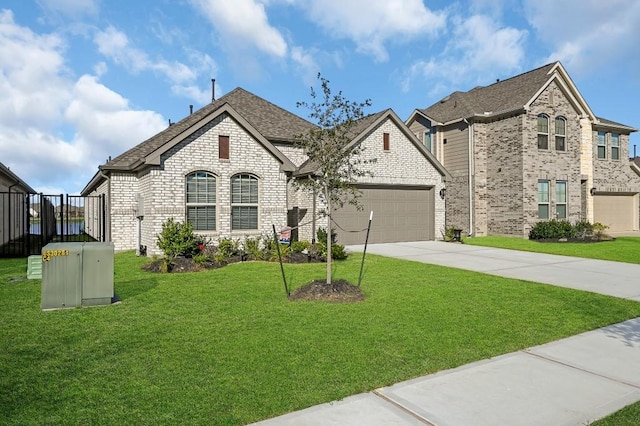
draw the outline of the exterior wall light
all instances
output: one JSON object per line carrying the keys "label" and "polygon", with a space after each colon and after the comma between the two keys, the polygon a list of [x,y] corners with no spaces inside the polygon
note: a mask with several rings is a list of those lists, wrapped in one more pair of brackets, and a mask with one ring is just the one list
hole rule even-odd
{"label": "exterior wall light", "polygon": [[590,189],[590,193],[592,196],[595,195],[596,191],[596,188],[594,187]]}
{"label": "exterior wall light", "polygon": [[443,188],[439,191],[439,194],[441,198],[441,199],[445,199],[446,194],[446,190],[447,189]]}

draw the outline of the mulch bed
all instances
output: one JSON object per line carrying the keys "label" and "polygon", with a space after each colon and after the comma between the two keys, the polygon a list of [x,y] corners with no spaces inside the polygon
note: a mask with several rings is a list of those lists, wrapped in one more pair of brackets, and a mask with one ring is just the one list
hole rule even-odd
{"label": "mulch bed", "polygon": [[297,289],[290,294],[289,300],[311,301],[315,301],[319,300],[339,303],[364,301],[365,297],[360,288],[351,284],[345,280],[334,280],[331,284],[327,284],[325,280],[315,280]]}
{"label": "mulch bed", "polygon": [[[197,272],[209,269],[213,269],[223,267],[229,264],[255,260],[250,257],[244,256],[234,256],[222,262],[207,261],[202,263],[195,262],[192,258],[178,257],[174,259],[173,264],[169,272],[173,273],[190,272]],[[290,253],[283,261],[287,263],[320,263],[326,260],[318,255],[309,255],[302,253]],[[163,259],[158,259],[142,266],[145,271],[158,273],[162,272]]]}

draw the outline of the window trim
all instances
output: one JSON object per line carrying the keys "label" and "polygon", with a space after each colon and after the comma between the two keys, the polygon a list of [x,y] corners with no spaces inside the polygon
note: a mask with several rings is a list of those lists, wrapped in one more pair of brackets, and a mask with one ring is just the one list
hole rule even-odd
{"label": "window trim", "polygon": [[[597,133],[596,150],[596,154],[598,159],[607,159],[607,151],[606,146],[607,148],[606,137],[607,133],[603,131],[598,131]],[[600,149],[601,147],[602,149],[602,156],[600,151]],[[600,137],[602,134],[602,140]]]}
{"label": "window trim", "polygon": [[[260,209],[260,179],[255,174],[249,173],[237,173],[230,178],[230,194],[231,218],[230,222],[231,227],[231,231],[254,231],[260,229],[260,219],[259,215]],[[255,209],[255,227],[245,227],[240,223],[236,224],[234,218],[238,213],[238,208],[240,212],[245,211],[250,211]],[[234,183],[237,179],[241,179],[240,185],[240,201],[236,201],[236,195],[234,192]],[[242,178],[249,178],[249,193],[247,194],[243,193]],[[251,182],[255,181],[255,195],[253,194],[252,190],[253,188]],[[241,200],[248,195],[249,199],[249,202]],[[255,202],[251,201],[254,197],[255,196]],[[235,218],[240,221],[244,219]]]}
{"label": "window trim", "polygon": [[[555,118],[555,127],[554,131],[555,137],[555,150],[563,152],[567,150],[566,139],[566,130],[567,120],[563,116],[559,116]],[[558,124],[560,121],[562,124],[562,133],[558,133]],[[558,148],[559,139],[562,141],[562,149]]]}
{"label": "window trim", "polygon": [[[620,135],[621,134],[612,132],[610,135],[611,143],[611,159],[614,160],[620,160]],[[615,140],[615,145],[614,143]],[[615,156],[614,154],[615,151]]]}
{"label": "window trim", "polygon": [[[568,191],[568,186],[566,180],[557,180],[556,183],[555,193],[556,197],[556,219],[561,220],[566,220],[568,217],[567,207]],[[558,206],[564,206],[564,217],[560,217],[558,214]],[[564,185],[564,193],[561,193],[558,191],[560,186]],[[564,198],[564,201],[559,201],[562,194]]]}
{"label": "window trim", "polygon": [[[214,173],[204,170],[196,170],[185,175],[185,190],[184,194],[185,208],[185,222],[193,224],[194,231],[204,232],[217,230],[217,215],[218,211],[217,206],[217,187],[218,181],[217,177]],[[201,178],[205,179],[205,190],[204,194],[200,194],[198,190],[198,185],[196,180],[196,190],[194,194],[197,198],[202,195],[204,195],[206,200],[205,202],[199,201],[189,201],[189,177],[193,175],[196,179]],[[205,217],[205,227],[201,229],[196,215],[196,219],[195,223],[189,219],[189,214],[190,210],[195,210],[197,216],[197,211],[201,208],[207,209],[212,207],[213,213],[213,218],[212,227],[208,227],[209,218]],[[209,179],[212,179],[213,199],[211,202],[209,199]],[[205,176],[198,176],[198,174],[202,174]]]}
{"label": "window trim", "polygon": [[[536,123],[537,123],[536,129],[537,131],[537,146],[539,150],[549,150],[549,116],[543,113],[542,114],[538,114]],[[540,121],[544,119],[546,123],[546,132],[541,131],[541,124],[544,124]],[[544,147],[541,147],[541,136],[545,138],[546,142]]]}
{"label": "window trim", "polygon": [[[539,179],[537,183],[537,215],[538,219],[549,220],[550,214],[550,209],[549,211],[550,204],[549,200],[550,196],[550,181],[547,179]],[[546,201],[542,200],[541,202],[541,195],[544,194],[541,190],[541,184],[546,184]],[[546,217],[542,217],[540,213],[540,206],[546,206]]]}

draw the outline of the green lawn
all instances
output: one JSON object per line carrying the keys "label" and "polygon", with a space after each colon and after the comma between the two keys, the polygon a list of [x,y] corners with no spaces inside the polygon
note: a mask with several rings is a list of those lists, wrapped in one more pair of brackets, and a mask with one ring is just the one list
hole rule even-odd
{"label": "green lawn", "polygon": [[609,416],[601,420],[591,423],[591,426],[638,426],[640,423],[640,402],[636,402]]}
{"label": "green lawn", "polygon": [[[25,276],[25,260],[0,260],[0,416],[2,424],[245,424],[399,382],[403,380],[506,353],[640,316],[640,303],[585,292],[375,256],[368,257],[362,286],[368,300],[354,304],[334,304],[318,302],[289,302],[285,297],[278,264],[258,262],[231,265],[222,269],[190,274],[151,274],[138,268],[146,260],[127,253],[116,255],[115,290],[123,302],[118,305],[47,312],[39,310],[41,281],[20,281],[12,278]],[[286,265],[286,273],[294,288],[323,275],[324,265]],[[335,276],[357,282],[360,260],[356,255],[336,264]]]}
{"label": "green lawn", "polygon": [[536,252],[579,257],[623,262],[640,264],[640,238],[634,237],[619,237],[612,241],[606,241],[595,243],[574,243],[552,242],[541,242],[515,237],[493,236],[477,237],[463,239],[466,244]]}

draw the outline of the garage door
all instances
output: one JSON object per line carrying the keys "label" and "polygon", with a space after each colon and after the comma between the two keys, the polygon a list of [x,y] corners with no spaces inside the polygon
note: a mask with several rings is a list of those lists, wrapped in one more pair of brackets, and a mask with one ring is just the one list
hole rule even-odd
{"label": "garage door", "polygon": [[618,232],[621,231],[630,231],[638,229],[638,194],[632,195],[624,194],[626,195],[598,195],[594,196],[594,221],[602,223],[610,227],[608,231]]}
{"label": "garage door", "polygon": [[358,212],[355,207],[346,205],[333,213],[332,217],[339,227],[335,226],[338,236],[338,243],[345,245],[356,244],[364,244],[366,236],[366,231],[358,232],[346,232],[351,231],[366,229],[371,209],[374,213],[369,243],[435,240],[434,189],[429,187],[393,187],[369,188],[360,188],[363,194],[360,200],[363,210]]}

